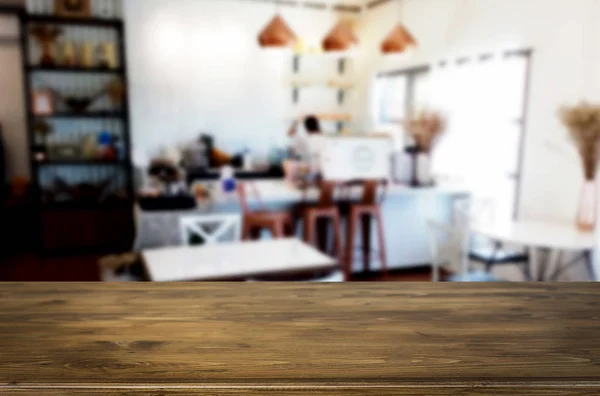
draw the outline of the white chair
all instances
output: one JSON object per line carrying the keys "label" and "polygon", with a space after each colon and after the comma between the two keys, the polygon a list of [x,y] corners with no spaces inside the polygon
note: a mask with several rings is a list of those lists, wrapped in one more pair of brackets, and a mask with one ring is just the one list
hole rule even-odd
{"label": "white chair", "polygon": [[468,250],[469,242],[469,234],[468,223],[463,221],[459,221],[455,224],[451,225],[444,224],[433,221],[428,222],[430,238],[430,243],[432,259],[432,281],[437,282],[440,280],[440,270],[443,268],[453,273],[449,281],[456,282],[488,282],[497,281],[499,280],[487,272],[481,271],[472,271],[470,263]]}
{"label": "white chair", "polygon": [[490,198],[468,198],[455,201],[454,206],[454,217],[453,222],[459,226],[464,223],[468,229],[470,235],[468,244],[469,260],[484,264],[487,272],[491,272],[493,267],[499,265],[527,265],[529,261],[528,255],[521,247],[506,246],[502,246],[485,238],[477,236],[471,234],[470,230],[479,225],[483,227],[489,227],[497,222],[496,204],[494,200]]}
{"label": "white chair", "polygon": [[193,245],[196,241],[201,244],[215,244],[225,242],[236,242],[241,240],[241,233],[242,215],[237,215],[228,214],[226,215],[211,215],[182,217],[179,219],[181,243],[183,245]]}
{"label": "white chair", "polygon": [[[229,241],[237,241],[241,240],[241,215],[209,215],[207,216],[198,216],[182,217],[180,220],[181,241],[183,245],[188,245],[193,244],[195,238],[198,238],[200,243],[207,244],[214,244]],[[312,280],[309,282],[322,283],[344,282],[344,274],[340,271],[336,271],[331,274],[324,277]],[[250,282],[263,282],[263,280],[257,279],[251,279]]]}

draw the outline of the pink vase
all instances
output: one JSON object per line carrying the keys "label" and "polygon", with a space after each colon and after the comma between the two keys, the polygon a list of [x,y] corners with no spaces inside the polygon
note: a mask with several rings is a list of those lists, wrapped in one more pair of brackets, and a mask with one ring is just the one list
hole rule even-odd
{"label": "pink vase", "polygon": [[591,232],[595,231],[597,219],[597,202],[598,188],[596,180],[587,180],[582,187],[580,201],[577,216],[577,226],[580,231],[585,232]]}

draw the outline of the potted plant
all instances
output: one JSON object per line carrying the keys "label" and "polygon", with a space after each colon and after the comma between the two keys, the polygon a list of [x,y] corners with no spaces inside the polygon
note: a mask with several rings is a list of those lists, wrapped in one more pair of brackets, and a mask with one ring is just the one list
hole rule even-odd
{"label": "potted plant", "polygon": [[600,105],[596,105],[583,102],[578,105],[570,107],[564,107],[560,109],[559,115],[563,123],[567,128],[573,141],[577,148],[582,163],[584,176],[584,181],[581,192],[581,196],[576,220],[578,228],[582,231],[587,232],[591,232],[595,230],[597,219],[597,167],[600,156]]}
{"label": "potted plant", "polygon": [[416,147],[411,151],[415,158],[414,165],[414,169],[413,186],[428,186],[432,184],[431,161],[431,153],[435,145],[446,129],[446,121],[444,117],[441,113],[434,111],[422,111],[415,117],[408,118],[404,123],[405,131],[412,137]]}

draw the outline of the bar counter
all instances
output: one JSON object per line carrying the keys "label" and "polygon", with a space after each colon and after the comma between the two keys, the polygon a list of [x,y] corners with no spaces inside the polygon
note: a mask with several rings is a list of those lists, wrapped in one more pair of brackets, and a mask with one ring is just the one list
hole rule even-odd
{"label": "bar counter", "polygon": [[600,339],[599,324],[600,289],[597,284],[349,284],[327,285],[250,283],[246,284],[0,284],[0,394],[32,396],[51,395],[353,395],[589,395],[600,393]]}
{"label": "bar counter", "polygon": [[[441,222],[448,222],[452,215],[454,200],[470,196],[465,186],[453,185],[443,185],[426,188],[413,188],[403,185],[390,185],[387,189],[382,206],[384,218],[384,228],[389,266],[394,269],[418,267],[431,262],[431,255],[427,220],[434,219]],[[238,214],[241,210],[237,194],[225,195],[214,191],[210,202],[200,203],[196,210],[149,212],[138,210],[138,238],[136,246],[138,250],[171,246],[176,246],[180,243],[179,218],[187,216],[215,214]],[[320,190],[313,188],[303,191],[282,180],[258,180],[252,182],[248,200],[251,207],[286,211],[303,202],[317,202]],[[360,200],[362,192],[361,187],[342,192],[345,198]],[[363,268],[358,261],[353,269],[358,273]],[[379,264],[374,262],[372,270],[376,271],[380,269]],[[219,191],[215,183],[212,190]]]}

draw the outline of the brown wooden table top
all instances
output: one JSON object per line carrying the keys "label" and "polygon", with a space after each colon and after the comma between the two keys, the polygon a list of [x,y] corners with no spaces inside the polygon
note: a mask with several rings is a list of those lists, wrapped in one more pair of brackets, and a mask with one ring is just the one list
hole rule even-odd
{"label": "brown wooden table top", "polygon": [[0,284],[0,394],[32,395],[164,395],[179,394],[202,395],[340,395],[503,395],[516,394],[549,395],[600,394],[600,286],[596,284],[417,284],[395,283],[318,285],[310,284],[139,284]]}

